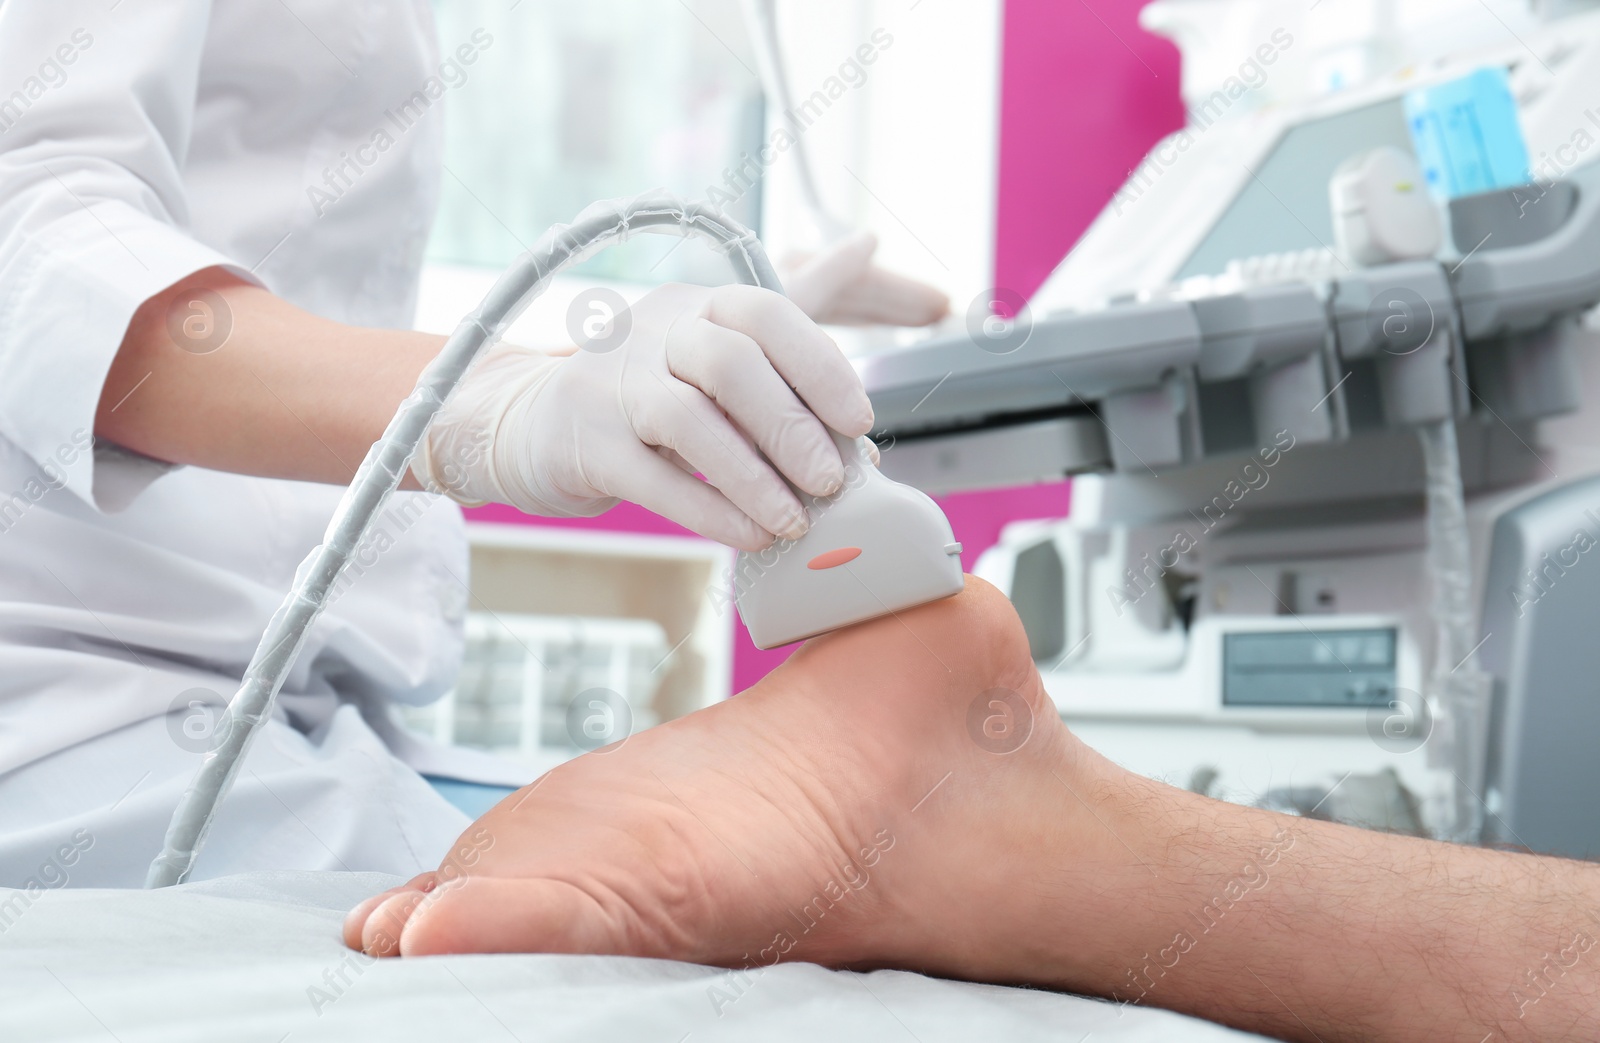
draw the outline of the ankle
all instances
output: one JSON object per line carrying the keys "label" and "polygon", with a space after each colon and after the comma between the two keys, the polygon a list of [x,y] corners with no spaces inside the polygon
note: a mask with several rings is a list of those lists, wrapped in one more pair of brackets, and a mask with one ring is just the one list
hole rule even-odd
{"label": "ankle", "polygon": [[1054,758],[1050,774],[1060,797],[1052,807],[1055,829],[1049,842],[1050,858],[1037,860],[1045,888],[1066,900],[1052,902],[1049,916],[1061,919],[1049,950],[1049,980],[1057,986],[1127,1003],[1139,1001],[1179,958],[1187,944],[1180,935],[1197,931],[1188,913],[1202,905],[1204,888],[1196,885],[1192,855],[1183,851],[1193,815],[1192,796],[1122,768],[1066,733],[1067,742]]}

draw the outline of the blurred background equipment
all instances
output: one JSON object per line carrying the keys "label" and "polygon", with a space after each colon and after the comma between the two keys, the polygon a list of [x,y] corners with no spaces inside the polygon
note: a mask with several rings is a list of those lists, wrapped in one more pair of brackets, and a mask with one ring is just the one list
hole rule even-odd
{"label": "blurred background equipment", "polygon": [[[1600,571],[1585,568],[1600,525],[1579,507],[1600,465],[1595,342],[1588,318],[1600,298],[1600,174],[1589,100],[1600,96],[1600,12],[1524,10],[1521,22],[1455,25],[1447,48],[1417,37],[1422,4],[1379,4],[1338,43],[1331,24],[1269,4],[1164,0],[1145,9],[1145,24],[1170,28],[1184,48],[1187,124],[1154,147],[1051,276],[1000,325],[975,314],[963,328],[867,353],[860,364],[884,432],[886,473],[940,494],[1076,475],[1069,518],[1014,522],[974,569],[1012,594],[1061,713],[1093,745],[1136,770],[1181,782],[1200,777],[1212,794],[1291,809],[1308,802],[1367,823],[1583,857],[1600,855],[1600,825],[1574,795],[1600,793],[1600,764],[1575,745],[1600,738],[1600,648],[1570,631],[1600,608]],[[1194,32],[1203,10],[1228,32]]]}

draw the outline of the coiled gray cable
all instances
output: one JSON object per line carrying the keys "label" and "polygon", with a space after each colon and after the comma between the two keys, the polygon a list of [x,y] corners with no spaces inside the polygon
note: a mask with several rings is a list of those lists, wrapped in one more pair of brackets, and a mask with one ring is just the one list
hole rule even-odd
{"label": "coiled gray cable", "polygon": [[1478,615],[1472,599],[1472,552],[1465,504],[1455,420],[1447,418],[1421,425],[1417,430],[1423,452],[1426,480],[1427,567],[1436,635],[1435,659],[1425,687],[1432,719],[1426,733],[1430,768],[1451,771],[1450,800],[1437,834],[1454,843],[1475,844],[1481,842],[1485,808],[1479,797],[1484,791],[1493,677],[1478,664]]}
{"label": "coiled gray cable", "polygon": [[163,849],[151,865],[145,886],[153,888],[180,883],[189,876],[223,798],[230,789],[255,734],[272,713],[275,699],[337,577],[391,493],[396,489],[433,418],[472,365],[561,270],[638,231],[702,238],[728,258],[739,281],[782,292],[781,284],[755,234],[705,204],[686,202],[664,192],[652,192],[629,200],[594,203],[569,225],[552,227],[502,274],[479,306],[459,324],[398,409],[381,438],[370,449],[331,519],[323,540],[299,566],[292,589],[270,621],[219,726],[215,742],[180,801],[167,832]]}

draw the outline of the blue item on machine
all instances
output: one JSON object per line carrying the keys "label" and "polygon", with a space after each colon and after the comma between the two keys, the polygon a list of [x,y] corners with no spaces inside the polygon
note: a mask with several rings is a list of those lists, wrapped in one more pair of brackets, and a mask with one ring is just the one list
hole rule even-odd
{"label": "blue item on machine", "polygon": [[1462,78],[1410,91],[1404,97],[1404,108],[1410,133],[1430,191],[1437,197],[1446,200],[1526,184],[1531,181],[1528,153],[1505,68],[1488,66]]}

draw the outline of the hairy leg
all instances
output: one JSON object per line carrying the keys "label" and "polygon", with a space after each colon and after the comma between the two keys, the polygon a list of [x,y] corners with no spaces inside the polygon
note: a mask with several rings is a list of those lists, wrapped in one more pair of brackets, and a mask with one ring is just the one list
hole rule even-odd
{"label": "hairy leg", "polygon": [[1122,771],[1080,743],[1059,721],[1034,669],[1020,624],[1003,596],[970,578],[962,595],[815,640],[746,694],[564,765],[494,808],[465,833],[441,868],[356,908],[345,925],[348,943],[379,955],[493,951],[624,953],[748,968],[788,959],[855,968],[894,966],[965,979],[1062,988],[1185,1011],[1253,1030],[1300,1039],[1430,1038],[1511,1039],[1594,1038],[1599,997],[1600,871],[1580,864],[1456,848],[1307,821],[1210,801]]}

